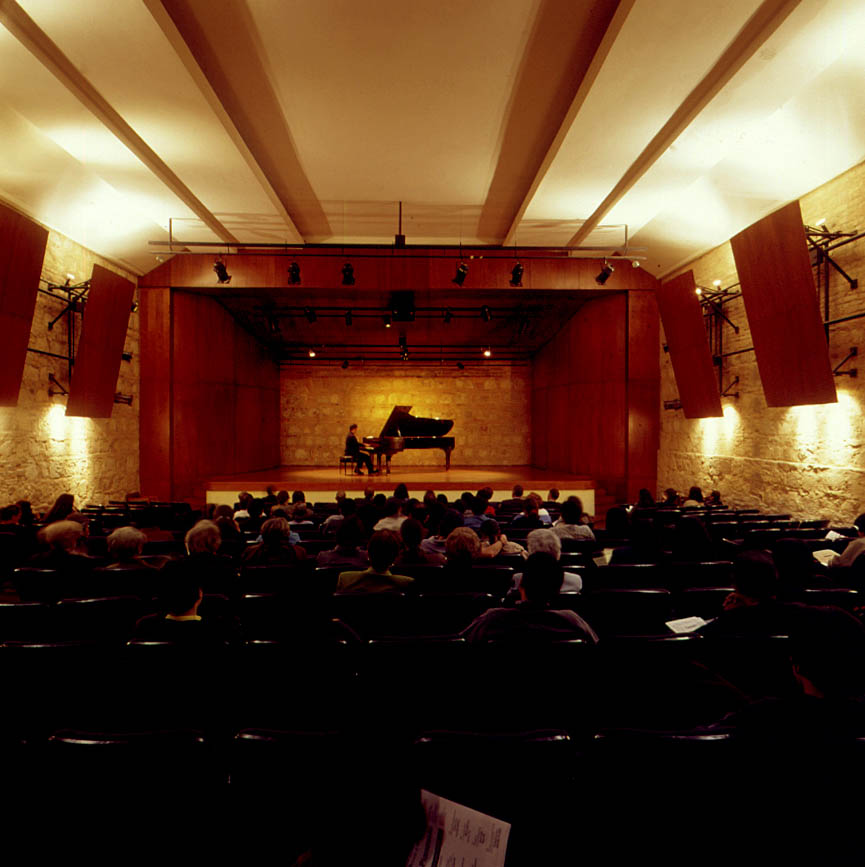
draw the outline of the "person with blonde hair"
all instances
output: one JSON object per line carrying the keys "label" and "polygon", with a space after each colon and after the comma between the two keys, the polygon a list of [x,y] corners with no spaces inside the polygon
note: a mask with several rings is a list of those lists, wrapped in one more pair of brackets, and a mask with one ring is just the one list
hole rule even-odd
{"label": "person with blonde hair", "polygon": [[203,588],[204,593],[231,593],[235,589],[236,577],[236,570],[231,559],[219,553],[222,537],[218,526],[211,520],[200,520],[186,533],[185,542],[187,555],[184,559],[168,561],[161,571],[167,583],[176,579],[189,580]]}

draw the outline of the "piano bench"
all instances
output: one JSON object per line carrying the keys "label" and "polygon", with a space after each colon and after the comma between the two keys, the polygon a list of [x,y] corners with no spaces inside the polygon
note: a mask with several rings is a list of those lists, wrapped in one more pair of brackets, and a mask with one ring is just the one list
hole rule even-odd
{"label": "piano bench", "polygon": [[355,466],[355,460],[353,456],[349,455],[342,455],[339,460],[339,467],[345,475],[349,473],[349,468],[353,469]]}

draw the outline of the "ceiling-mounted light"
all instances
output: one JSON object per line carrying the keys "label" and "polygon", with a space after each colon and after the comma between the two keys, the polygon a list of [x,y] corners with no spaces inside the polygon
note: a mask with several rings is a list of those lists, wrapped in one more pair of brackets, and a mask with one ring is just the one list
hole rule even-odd
{"label": "ceiling-mounted light", "polygon": [[133,301],[131,305],[131,313],[137,313],[139,309],[139,305],[138,301]]}
{"label": "ceiling-mounted light", "polygon": [[317,320],[317,316],[316,312],[312,308],[307,306],[308,307],[304,307],[303,313],[305,317],[309,323],[313,323]]}
{"label": "ceiling-mounted light", "polygon": [[299,285],[301,282],[301,270],[298,262],[292,262],[287,269],[288,277],[288,285]]}
{"label": "ceiling-mounted light", "polygon": [[462,371],[465,370],[465,365],[460,361],[458,361],[456,365],[458,369],[458,370]]}
{"label": "ceiling-mounted light", "polygon": [[226,284],[231,282],[231,276],[227,271],[227,269],[224,263],[221,259],[217,259],[213,265],[213,269],[217,276],[219,284]]}
{"label": "ceiling-mounted light", "polygon": [[316,351],[312,348],[311,347],[308,351],[308,355],[311,359],[316,357]]}
{"label": "ceiling-mounted light", "polygon": [[347,310],[345,314],[345,322],[346,326],[351,326],[353,322],[353,316],[351,310]]}
{"label": "ceiling-mounted light", "polygon": [[641,267],[641,263],[637,260],[635,259],[631,261],[632,267],[636,269]]}
{"label": "ceiling-mounted light", "polygon": [[702,289],[701,287],[697,287],[695,290],[695,292],[697,296],[702,296]]}
{"label": "ceiling-mounted light", "polygon": [[344,370],[348,369],[349,365],[349,361],[346,359],[341,363],[341,368]]}
{"label": "ceiling-mounted light", "polygon": [[464,262],[460,262],[457,266],[455,275],[452,281],[455,285],[462,286],[469,272],[469,266]]}
{"label": "ceiling-mounted light", "polygon": [[347,286],[355,284],[354,270],[352,265],[347,262],[342,266],[342,285]]}
{"label": "ceiling-mounted light", "polygon": [[444,324],[449,324],[453,318],[453,314],[450,309],[446,309],[444,313],[443,318]]}
{"label": "ceiling-mounted light", "polygon": [[490,347],[486,347],[483,351],[483,356],[487,358],[491,357],[492,353],[491,354],[491,349]]}
{"label": "ceiling-mounted light", "polygon": [[816,220],[815,226],[818,227],[823,226],[826,222],[826,218],[822,218],[817,221]]}
{"label": "ceiling-mounted light", "polygon": [[481,308],[480,313],[481,317],[484,322],[488,322],[491,320],[492,316],[489,306],[483,305]]}
{"label": "ceiling-mounted light", "polygon": [[385,328],[390,328],[392,325],[392,319],[390,314],[387,314],[382,317],[383,323]]}
{"label": "ceiling-mounted light", "polygon": [[604,285],[612,274],[614,270],[613,266],[608,263],[605,258],[603,267],[595,279],[595,282],[600,285]]}
{"label": "ceiling-mounted light", "polygon": [[521,263],[517,262],[512,269],[511,274],[510,285],[514,287],[522,287],[522,280],[524,269]]}

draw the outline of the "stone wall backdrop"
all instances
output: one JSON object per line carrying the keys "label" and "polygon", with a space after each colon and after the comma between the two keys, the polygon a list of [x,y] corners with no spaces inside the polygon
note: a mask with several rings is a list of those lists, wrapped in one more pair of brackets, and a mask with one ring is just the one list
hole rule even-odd
{"label": "stone wall backdrop", "polygon": [[[48,395],[50,372],[68,389],[68,369],[66,361],[29,352],[17,407],[0,407],[0,503],[29,498],[35,509],[50,505],[61,492],[74,493],[77,504],[100,503],[119,498],[139,488],[138,435],[138,316],[131,314],[124,350],[132,354],[132,362],[122,362],[116,390],[133,396],[132,407],[115,403],[111,419],[66,418],[65,411],[66,397]],[[94,264],[99,264],[135,282],[136,277],[54,231],[50,231],[42,273],[43,279],[62,285],[71,273],[75,284],[89,278]],[[67,316],[60,320],[50,332],[46,325],[64,308],[63,296],[58,292],[56,299],[39,293],[28,346],[62,355],[67,353]],[[76,333],[80,335],[80,315]]]}
{"label": "stone wall backdrop", "polygon": [[[360,436],[377,436],[394,405],[412,405],[412,415],[454,419],[451,435],[456,439],[451,466],[506,465],[526,465],[531,463],[530,405],[531,389],[531,367],[527,364],[469,367],[460,372],[455,366],[443,367],[359,367],[319,366],[310,364],[284,367],[281,372],[281,456],[283,465],[335,465],[342,452],[349,424],[358,423]],[[393,459],[405,465],[443,465],[443,452],[434,449],[407,451]]]}
{"label": "stone wall backdrop", "polygon": [[[725,386],[739,375],[738,398],[722,398],[725,418],[688,420],[678,411],[661,410],[661,447],[659,453],[658,488],[674,487],[684,492],[694,483],[706,490],[718,488],[728,504],[774,512],[788,512],[799,518],[814,517],[849,522],[865,510],[865,415],[865,317],[829,328],[830,361],[835,368],[855,345],[860,354],[843,368],[859,368],[858,377],[836,376],[838,404],[773,409],[766,406],[753,351],[725,359],[723,381]],[[812,226],[822,218],[833,231],[865,231],[865,164],[861,164],[801,198],[803,221]],[[829,284],[830,320],[865,311],[865,238],[837,249],[832,256],[850,276],[859,279],[859,288],[851,290],[845,280],[832,270]],[[717,278],[726,287],[739,281],[729,243],[725,243],[682,269],[693,268],[697,284],[710,287]],[[737,299],[723,308],[740,330],[737,336],[728,326],[724,328],[724,352],[750,347],[752,343],[742,302]],[[669,357],[661,351],[661,398],[668,401],[678,395]],[[823,310],[823,292],[821,284],[820,301]]]}

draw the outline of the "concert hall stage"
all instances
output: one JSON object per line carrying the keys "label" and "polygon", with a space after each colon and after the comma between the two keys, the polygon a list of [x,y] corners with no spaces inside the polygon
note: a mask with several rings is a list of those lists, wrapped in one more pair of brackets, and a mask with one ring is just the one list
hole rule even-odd
{"label": "concert hall stage", "polygon": [[537,491],[545,499],[549,489],[556,486],[561,492],[560,501],[573,494],[580,497],[586,512],[593,515],[595,507],[594,481],[589,477],[539,469],[529,466],[498,466],[452,467],[449,471],[442,466],[414,466],[393,462],[390,474],[368,475],[343,474],[336,466],[286,466],[248,473],[214,476],[204,480],[208,502],[233,504],[239,491],[248,491],[256,496],[263,496],[269,484],[277,490],[303,490],[310,502],[333,500],[339,489],[359,497],[367,485],[373,485],[376,491],[390,495],[398,484],[404,483],[412,496],[421,498],[427,489],[446,493],[450,500],[464,491],[474,492],[489,484],[494,490],[493,500],[509,499],[513,484],[521,484],[526,492]]}

